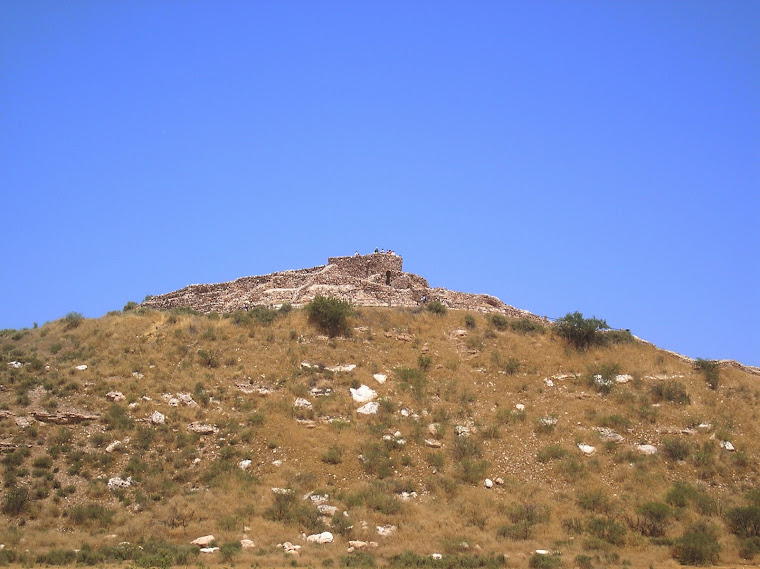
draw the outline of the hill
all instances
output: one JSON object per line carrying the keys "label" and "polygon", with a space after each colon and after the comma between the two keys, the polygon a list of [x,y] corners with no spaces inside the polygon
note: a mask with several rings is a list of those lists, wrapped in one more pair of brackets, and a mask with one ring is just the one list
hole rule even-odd
{"label": "hill", "polygon": [[[143,567],[216,563],[258,566],[571,567],[666,566],[699,561],[742,562],[760,549],[758,473],[757,378],[752,369],[689,361],[620,333],[602,334],[587,349],[577,350],[554,327],[535,318],[513,319],[501,313],[446,309],[430,302],[428,306],[356,307],[346,336],[327,337],[307,319],[307,311],[289,306],[204,314],[183,306],[161,311],[143,306],[89,320],[74,314],[36,329],[0,333],[0,422],[3,474],[0,562],[27,565],[127,563]],[[189,542],[211,534],[220,550],[205,554]],[[312,543],[306,537],[329,532],[331,543]]]}

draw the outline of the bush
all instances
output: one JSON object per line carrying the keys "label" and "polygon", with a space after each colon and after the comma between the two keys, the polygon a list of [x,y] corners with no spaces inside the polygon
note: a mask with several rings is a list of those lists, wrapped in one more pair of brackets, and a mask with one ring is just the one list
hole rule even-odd
{"label": "bush", "polygon": [[473,329],[476,327],[476,321],[474,317],[470,314],[468,313],[469,314],[465,314],[464,319],[465,326],[468,328]]}
{"label": "bush", "polygon": [[139,307],[138,303],[134,301],[128,301],[124,306],[122,310],[124,312],[126,312],[134,310]]}
{"label": "bush", "polygon": [[242,546],[240,541],[235,541],[231,542],[227,542],[221,545],[219,550],[220,556],[221,561],[225,563],[230,563],[234,557],[242,551]]}
{"label": "bush", "polygon": [[625,543],[625,536],[627,532],[626,527],[622,524],[610,518],[596,517],[589,519],[586,528],[589,534],[610,544],[622,547]]}
{"label": "bush", "polygon": [[439,301],[434,300],[426,303],[426,310],[434,314],[441,316],[447,313],[447,306]]}
{"label": "bush", "polygon": [[731,509],[726,512],[725,517],[729,530],[739,537],[744,538],[756,537],[760,538],[760,507],[753,505],[743,507],[736,507]]}
{"label": "bush", "polygon": [[721,547],[718,541],[718,536],[716,528],[710,523],[703,521],[698,521],[690,526],[681,537],[677,539],[673,548],[672,553],[673,557],[683,564],[690,565],[706,565],[713,564],[718,561]]}
{"label": "bush", "polygon": [[2,512],[10,516],[16,516],[21,514],[26,508],[30,499],[28,490],[23,487],[12,487],[7,493],[2,508]]}
{"label": "bush", "polygon": [[536,460],[541,463],[546,463],[555,460],[559,460],[563,458],[567,455],[567,451],[558,445],[552,444],[543,447],[539,450],[536,456]]}
{"label": "bush", "polygon": [[73,506],[65,511],[72,523],[79,525],[84,525],[97,524],[101,527],[110,523],[114,515],[113,511],[95,503],[85,505],[83,504]]}
{"label": "bush", "polygon": [[493,314],[491,317],[491,322],[494,327],[501,331],[503,331],[507,329],[509,325],[509,320],[506,316],[499,314]]}
{"label": "bush", "polygon": [[746,539],[742,541],[740,547],[739,554],[742,559],[751,560],[760,552],[760,537],[752,537]]}
{"label": "bush", "polygon": [[719,372],[719,365],[718,361],[699,358],[695,362],[695,368],[701,372],[704,376],[709,388],[713,390],[717,389],[720,381]]}
{"label": "bush", "polygon": [[657,401],[665,400],[680,405],[686,405],[691,403],[691,399],[687,392],[685,387],[681,382],[674,380],[670,380],[665,382],[656,384],[651,391],[653,398]]}
{"label": "bush", "polygon": [[340,559],[340,565],[343,567],[347,567],[374,568],[376,565],[375,558],[371,553],[363,551],[357,551],[351,554],[343,555]]}
{"label": "bush", "polygon": [[64,324],[64,331],[67,331],[76,328],[81,325],[84,320],[84,316],[80,313],[76,312],[71,312],[64,316],[62,320]]}
{"label": "bush", "polygon": [[534,553],[529,560],[529,567],[532,569],[557,569],[562,566],[562,561],[560,556],[555,554],[549,555],[545,555]]}
{"label": "bush", "polygon": [[686,441],[676,438],[663,438],[662,445],[663,454],[669,459],[673,461],[679,461],[687,459],[691,452],[691,445]]}
{"label": "bush", "polygon": [[348,322],[348,317],[353,314],[352,308],[348,302],[333,298],[328,298],[318,295],[304,307],[307,313],[308,321],[330,337],[334,337],[340,335],[346,335],[349,333]]}
{"label": "bush", "polygon": [[556,321],[557,329],[557,333],[570,344],[578,350],[583,350],[592,345],[601,343],[601,337],[599,333],[602,330],[609,329],[608,324],[603,320],[594,317],[590,318],[584,318],[581,312],[569,313]]}
{"label": "bush", "polygon": [[671,509],[667,504],[660,502],[647,502],[636,508],[637,519],[634,525],[635,529],[647,537],[661,537],[665,535],[665,531],[671,515]]}
{"label": "bush", "polygon": [[608,497],[603,490],[594,490],[582,493],[578,496],[577,501],[578,505],[583,509],[589,511],[602,514],[608,513],[611,509],[611,503]]}

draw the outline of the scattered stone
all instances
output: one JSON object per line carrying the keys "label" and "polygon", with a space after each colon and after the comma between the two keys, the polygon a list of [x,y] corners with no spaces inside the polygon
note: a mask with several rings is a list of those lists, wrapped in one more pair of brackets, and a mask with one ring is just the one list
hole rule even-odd
{"label": "scattered stone", "polygon": [[245,459],[238,462],[238,466],[241,470],[245,471],[251,466],[252,462],[250,459]]}
{"label": "scattered stone", "polygon": [[548,378],[544,378],[543,380],[546,386],[551,388],[552,386],[553,388],[554,384],[553,380]]}
{"label": "scattered stone", "polygon": [[582,453],[587,456],[590,456],[594,454],[596,450],[593,446],[581,443],[580,442],[577,446]]}
{"label": "scattered stone", "polygon": [[593,375],[595,385],[601,388],[608,388],[612,385],[613,381],[606,379],[600,374]]}
{"label": "scattered stone", "polygon": [[303,500],[309,500],[313,503],[318,505],[325,504],[329,499],[329,495],[325,494],[319,495],[321,494],[312,494],[310,493],[303,496]]}
{"label": "scattered stone", "polygon": [[338,509],[338,507],[325,504],[320,504],[316,507],[320,514],[330,516],[334,516]]}
{"label": "scattered stone", "polygon": [[321,396],[327,396],[333,394],[333,389],[329,387],[315,387],[310,390],[311,395],[316,397]]}
{"label": "scattered stone", "polygon": [[616,378],[615,379],[616,383],[623,384],[627,383],[633,379],[632,375],[626,374],[619,374],[614,377]]}
{"label": "scattered stone", "polygon": [[200,549],[200,552],[205,554],[209,554],[217,552],[221,548],[217,547],[204,547]]}
{"label": "scattered stone", "polygon": [[525,410],[525,405],[521,403],[517,403],[515,406],[515,408],[516,410],[521,412]]}
{"label": "scattered stone", "polygon": [[255,547],[255,543],[252,540],[248,539],[241,539],[240,542],[242,549],[250,549]]}
{"label": "scattered stone", "polygon": [[487,478],[486,478],[484,482],[484,487],[488,489],[489,489],[493,488],[494,484],[494,483],[491,479]]}
{"label": "scattered stone", "polygon": [[297,398],[294,403],[294,407],[296,408],[300,408],[311,409],[313,404],[309,401],[303,398]]}
{"label": "scattered stone", "polygon": [[8,366],[15,369],[19,369],[25,365],[21,362],[17,361],[13,361],[8,363]]}
{"label": "scattered stone", "polygon": [[272,462],[272,465],[276,467],[281,467],[283,463],[283,461],[278,459]]}
{"label": "scattered stone", "polygon": [[535,550],[535,553],[539,555],[550,555],[551,552],[548,550],[542,549],[539,549]]}
{"label": "scattered stone", "polygon": [[191,432],[202,435],[207,435],[214,434],[218,433],[219,429],[213,425],[203,423],[199,422],[193,422],[188,425],[187,429]]}
{"label": "scattered stone", "polygon": [[434,553],[430,555],[431,558],[435,560],[441,560],[442,558],[442,554],[438,553]]}
{"label": "scattered stone", "polygon": [[497,477],[494,481],[496,485],[503,485],[504,483],[504,482],[503,478],[499,477]]}
{"label": "scattered stone", "polygon": [[301,545],[295,545],[290,542],[286,542],[282,544],[278,544],[278,547],[282,547],[286,553],[294,555],[298,555],[300,553]]}
{"label": "scattered stone", "polygon": [[440,424],[438,423],[430,423],[427,428],[430,435],[437,436],[440,434]]}
{"label": "scattered stone", "polygon": [[286,488],[278,488],[276,487],[271,489],[272,493],[284,495],[292,493],[292,489]]}
{"label": "scattered stone", "polygon": [[194,401],[192,397],[189,393],[179,393],[175,397],[182,403],[187,406],[194,407],[199,405]]}
{"label": "scattered stone", "polygon": [[383,384],[386,382],[387,378],[386,374],[381,374],[377,373],[379,374],[374,374],[373,377],[378,383]]}
{"label": "scattered stone", "polygon": [[136,409],[138,407],[138,403],[136,402],[131,402],[133,403],[129,403],[128,406],[129,409],[132,410]]}
{"label": "scattered stone", "polygon": [[459,329],[452,331],[452,335],[458,337],[463,337],[467,336],[467,331],[463,329]]}
{"label": "scattered stone", "polygon": [[168,400],[168,402],[169,406],[174,407],[178,407],[180,402],[176,397],[173,397]]}
{"label": "scattered stone", "polygon": [[82,365],[75,366],[74,369],[79,371],[83,371],[88,369],[88,366],[85,364],[80,364]]}
{"label": "scattered stone", "polygon": [[384,526],[376,526],[377,533],[382,537],[388,537],[396,533],[397,529],[396,525],[388,525]]}
{"label": "scattered stone", "polygon": [[557,425],[558,420],[556,417],[552,416],[549,416],[539,419],[539,424],[542,426],[548,427],[552,427]]}
{"label": "scattered stone", "polygon": [[360,403],[367,403],[372,401],[377,398],[378,395],[376,391],[373,390],[367,386],[362,384],[359,388],[350,388],[350,392],[352,397],[355,402]]}
{"label": "scattered stone", "polygon": [[355,411],[360,414],[367,415],[376,414],[379,409],[379,404],[376,402],[369,402],[364,405]]}
{"label": "scattered stone", "polygon": [[319,369],[319,366],[315,364],[313,365],[310,363],[306,361],[302,361],[300,365],[301,365],[301,368],[306,369]]}
{"label": "scattered stone", "polygon": [[712,429],[712,424],[704,422],[700,423],[697,427],[697,429],[704,432],[708,431]]}
{"label": "scattered stone", "polygon": [[457,425],[454,427],[454,431],[456,435],[461,437],[465,437],[469,436],[470,432],[470,428],[466,426],[461,425]]}
{"label": "scattered stone", "polygon": [[155,411],[150,415],[150,420],[151,424],[156,425],[163,425],[165,422],[165,416],[161,413],[159,411]]}
{"label": "scattered stone", "polygon": [[432,448],[441,448],[443,444],[439,441],[434,439],[425,439],[425,442],[424,440],[426,446]]}
{"label": "scattered stone", "polygon": [[123,443],[119,440],[118,440],[111,443],[107,446],[105,450],[107,453],[111,453]]}
{"label": "scattered stone", "polygon": [[130,488],[132,484],[132,480],[131,476],[126,479],[123,479],[119,477],[114,477],[109,479],[107,485],[110,490]]}
{"label": "scattered stone", "polygon": [[731,442],[727,441],[720,441],[720,447],[730,452],[736,451],[734,446]]}
{"label": "scattered stone", "polygon": [[652,455],[656,453],[658,449],[653,445],[645,444],[635,445],[635,449],[640,453],[646,455]]}
{"label": "scattered stone", "polygon": [[106,398],[111,401],[115,403],[125,400],[126,398],[122,392],[118,391],[111,391],[106,394]]}
{"label": "scattered stone", "polygon": [[132,376],[139,380],[143,379],[145,375],[140,372],[135,371],[135,372],[132,373]]}

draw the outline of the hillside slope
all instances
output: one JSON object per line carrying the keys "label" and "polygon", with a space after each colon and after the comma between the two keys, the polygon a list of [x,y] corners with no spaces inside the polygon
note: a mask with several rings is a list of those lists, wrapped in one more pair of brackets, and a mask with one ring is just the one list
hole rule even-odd
{"label": "hillside slope", "polygon": [[[722,367],[712,389],[701,370],[676,356],[640,342],[619,340],[578,353],[547,327],[452,309],[441,315],[419,308],[361,308],[351,320],[351,337],[327,338],[310,326],[303,311],[284,309],[204,316],[189,310],[156,311],[144,308],[90,320],[71,316],[34,330],[6,331],[0,336],[0,428],[4,475],[0,562],[62,564],[131,561],[143,566],[197,563],[326,566],[501,566],[518,567],[564,565],[570,567],[674,565],[680,537],[700,523],[714,534],[723,564],[751,556],[753,529],[739,530],[730,512],[758,509],[758,377],[740,368]],[[203,555],[189,541],[212,534],[223,550]],[[366,401],[367,388],[376,393],[376,414],[359,413]],[[304,536],[331,531],[332,544],[308,543]],[[282,546],[286,541],[302,548],[288,552]],[[535,557],[537,548],[559,554]],[[254,544],[241,550],[241,538]]]}

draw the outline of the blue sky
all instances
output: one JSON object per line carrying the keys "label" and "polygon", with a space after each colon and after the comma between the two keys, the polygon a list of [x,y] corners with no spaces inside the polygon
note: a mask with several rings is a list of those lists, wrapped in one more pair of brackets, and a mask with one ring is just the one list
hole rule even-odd
{"label": "blue sky", "polygon": [[94,318],[134,300],[195,284],[323,264],[329,256],[390,247],[404,257],[405,269],[426,277],[433,286],[494,294],[509,304],[554,318],[579,309],[669,349],[695,357],[730,358],[760,366],[760,2],[506,2],[83,1],[0,0],[0,242],[0,328],[31,327],[75,311]]}

